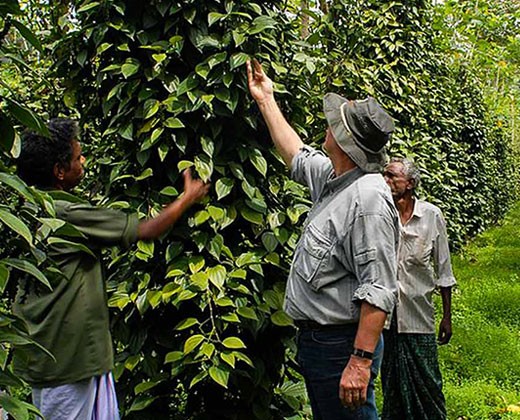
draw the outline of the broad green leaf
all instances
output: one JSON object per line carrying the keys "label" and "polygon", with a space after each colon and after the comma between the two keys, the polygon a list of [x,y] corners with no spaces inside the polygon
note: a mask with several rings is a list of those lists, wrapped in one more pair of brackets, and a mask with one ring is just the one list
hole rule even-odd
{"label": "broad green leaf", "polygon": [[180,351],[172,351],[174,352],[169,352],[165,357],[165,362],[163,363],[172,363],[180,360],[184,357],[184,353]]}
{"label": "broad green leaf", "polygon": [[275,236],[273,232],[266,232],[262,235],[261,239],[264,246],[268,252],[273,252],[276,248],[278,244],[278,241]]}
{"label": "broad green leaf", "polygon": [[36,36],[34,35],[32,31],[20,22],[13,19],[12,23],[18,30],[23,37],[35,48],[39,51],[43,53],[43,48],[40,42]]}
{"label": "broad green leaf", "polygon": [[216,22],[225,18],[228,15],[224,14],[215,12],[212,12],[208,14],[208,27],[210,27]]}
{"label": "broad green leaf", "polygon": [[140,181],[150,177],[153,175],[153,171],[152,168],[146,168],[139,176],[135,177],[136,182],[137,181]]}
{"label": "broad green leaf", "polygon": [[277,311],[271,315],[271,320],[275,325],[280,326],[289,326],[293,325],[293,321],[292,320],[284,311],[280,310]]}
{"label": "broad green leaf", "polygon": [[0,137],[0,146],[5,152],[9,152],[11,149],[15,140],[15,136],[16,134],[12,125],[8,118],[0,111],[0,132],[3,134]]}
{"label": "broad green leaf", "polygon": [[185,342],[183,352],[185,355],[188,354],[198,347],[205,339],[205,337],[199,333],[188,338]]}
{"label": "broad green leaf", "polygon": [[217,306],[224,307],[234,307],[235,305],[233,301],[228,297],[222,297],[218,299],[217,299],[214,301]]}
{"label": "broad green leaf", "polygon": [[19,270],[27,273],[31,275],[51,290],[53,290],[49,282],[43,273],[36,267],[31,263],[27,261],[13,258],[8,258],[3,260],[2,259],[3,264],[15,268]]}
{"label": "broad green leaf", "polygon": [[217,288],[221,289],[223,286],[226,278],[227,272],[227,270],[221,265],[217,265],[219,266],[212,267],[207,270],[207,273],[209,277],[209,279]]}
{"label": "broad green leaf", "polygon": [[79,13],[83,13],[92,9],[99,7],[100,3],[101,2],[94,1],[96,2],[85,2],[86,4],[78,9],[77,11],[78,15]]}
{"label": "broad green leaf", "polygon": [[9,279],[10,273],[10,272],[6,266],[2,264],[0,264],[0,294],[3,294],[4,291]]}
{"label": "broad green leaf", "polygon": [[139,384],[134,387],[134,394],[137,395],[141,393],[145,392],[153,388],[162,382],[162,380],[155,380],[157,381],[149,380],[151,381],[146,381]]}
{"label": "broad green leaf", "polygon": [[250,222],[255,224],[262,225],[264,222],[263,215],[253,210],[246,206],[244,206],[240,208],[240,213],[244,219]]}
{"label": "broad green leaf", "polygon": [[32,235],[29,229],[25,223],[20,219],[9,212],[4,210],[0,208],[0,223],[4,224],[24,238],[28,242],[26,243],[32,244],[33,240]]}
{"label": "broad green leaf", "polygon": [[218,384],[226,388],[228,387],[229,373],[229,372],[225,370],[218,366],[212,366],[209,370],[209,374],[212,379]]}
{"label": "broad green leaf", "polygon": [[209,276],[204,272],[196,272],[190,276],[190,280],[193,285],[195,286],[200,290],[205,290],[208,288],[209,280]]}
{"label": "broad green leaf", "polygon": [[186,318],[175,326],[174,329],[178,330],[182,330],[190,328],[191,326],[199,324],[199,321],[195,318]]}
{"label": "broad green leaf", "polygon": [[217,194],[217,199],[219,200],[224,197],[228,195],[231,191],[235,182],[232,179],[228,178],[221,178],[217,180],[215,187]]}
{"label": "broad green leaf", "polygon": [[133,412],[140,411],[144,409],[153,403],[160,396],[152,396],[138,395],[136,399],[133,402],[128,412]]}
{"label": "broad green leaf", "polygon": [[275,20],[267,16],[259,16],[254,20],[248,31],[248,34],[251,35],[257,34],[267,29],[271,29],[275,28],[277,24]]}
{"label": "broad green leaf", "polygon": [[220,358],[229,365],[233,368],[235,368],[235,357],[233,353],[220,353]]}
{"label": "broad green leaf", "polygon": [[177,118],[171,117],[164,122],[164,124],[166,127],[174,129],[179,128],[184,128],[185,126],[181,120]]}
{"label": "broad green leaf", "polygon": [[249,58],[249,55],[245,53],[240,52],[235,54],[231,56],[230,61],[230,67],[232,70],[236,68],[238,68],[244,65]]}
{"label": "broad green leaf", "polygon": [[181,172],[190,167],[194,166],[194,163],[190,161],[184,160],[180,161],[179,161],[177,165],[179,172]]}
{"label": "broad green leaf", "polygon": [[266,159],[262,156],[261,152],[257,149],[253,149],[249,156],[250,160],[257,170],[265,177],[267,172],[267,163]]}
{"label": "broad green leaf", "polygon": [[199,382],[208,376],[208,372],[207,370],[203,370],[203,371],[199,373],[194,377],[190,383],[189,387],[190,389],[196,385]]}
{"label": "broad green leaf", "polygon": [[51,136],[45,124],[34,112],[11,99],[3,97],[7,104],[7,108],[11,114],[13,116],[21,123],[25,126],[36,131],[45,136]]}
{"label": "broad green leaf", "polygon": [[126,62],[128,63],[124,63],[121,67],[121,71],[124,77],[127,79],[138,72],[140,65],[138,62]]}
{"label": "broad green leaf", "polygon": [[16,420],[28,420],[31,418],[33,418],[30,413],[37,414],[41,416],[41,413],[33,406],[27,403],[20,400],[19,399],[4,392],[0,393],[0,406]]}
{"label": "broad green leaf", "polygon": [[243,342],[240,338],[236,337],[227,337],[227,338],[223,340],[222,344],[227,348],[234,349],[246,348],[245,344]]}
{"label": "broad green leaf", "polygon": [[160,103],[158,100],[152,99],[148,99],[144,104],[143,109],[144,119],[147,119],[151,117],[157,113],[159,109]]}
{"label": "broad green leaf", "polygon": [[190,257],[188,265],[191,272],[195,273],[201,270],[205,265],[205,260],[202,256],[198,255],[192,257]]}
{"label": "broad green leaf", "polygon": [[241,307],[237,309],[237,312],[241,317],[250,319],[254,320],[258,320],[258,318],[256,313],[253,308],[247,307]]}

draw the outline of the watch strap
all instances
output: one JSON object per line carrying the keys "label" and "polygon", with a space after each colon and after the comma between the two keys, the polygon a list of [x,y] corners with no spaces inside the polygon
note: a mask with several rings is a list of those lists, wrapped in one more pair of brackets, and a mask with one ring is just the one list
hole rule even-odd
{"label": "watch strap", "polygon": [[373,358],[373,353],[361,349],[355,348],[354,347],[352,354],[355,356],[366,359],[372,360]]}

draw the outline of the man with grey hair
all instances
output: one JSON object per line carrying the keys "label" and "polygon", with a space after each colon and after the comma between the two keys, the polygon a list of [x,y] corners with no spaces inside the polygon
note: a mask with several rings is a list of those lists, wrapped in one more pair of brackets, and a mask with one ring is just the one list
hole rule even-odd
{"label": "man with grey hair", "polygon": [[295,252],[287,285],[284,309],[298,327],[297,344],[297,359],[304,377],[315,420],[361,419],[374,420],[378,418],[374,393],[374,380],[378,373],[382,356],[381,332],[387,316],[393,310],[396,299],[396,259],[399,231],[398,215],[388,188],[380,173],[385,158],[384,149],[394,128],[392,119],[373,97],[353,102],[331,92],[324,96],[324,112],[329,126],[326,132],[324,147],[328,156],[304,144],[298,135],[285,119],[274,98],[272,81],[265,74],[259,62],[247,63],[249,89],[265,120],[276,148],[291,171],[292,178],[308,186],[313,203]]}
{"label": "man with grey hair", "polygon": [[442,390],[442,379],[438,363],[433,301],[432,296],[435,289],[439,287],[442,299],[443,315],[439,328],[438,344],[448,344],[452,334],[451,323],[451,289],[456,283],[452,272],[446,226],[441,210],[433,204],[416,198],[414,192],[419,182],[419,172],[411,159],[401,158],[393,158],[385,168],[384,177],[391,189],[392,195],[399,212],[401,224],[401,237],[399,249],[398,278],[398,301],[389,330],[384,332],[385,347],[382,368],[382,377],[384,401],[382,420],[422,419],[426,420],[446,420],[445,400]]}

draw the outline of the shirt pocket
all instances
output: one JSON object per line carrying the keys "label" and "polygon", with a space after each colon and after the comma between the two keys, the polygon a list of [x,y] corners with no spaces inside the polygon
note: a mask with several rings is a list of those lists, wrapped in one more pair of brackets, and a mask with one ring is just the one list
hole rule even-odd
{"label": "shirt pocket", "polygon": [[371,248],[364,251],[354,256],[354,261],[356,266],[357,276],[359,280],[360,284],[367,283],[373,283],[378,279],[379,273],[378,262],[377,264],[376,257],[377,253],[375,248]]}
{"label": "shirt pocket", "polygon": [[307,282],[314,291],[317,291],[325,285],[331,282],[327,276],[319,276],[320,269],[326,264],[329,259],[334,242],[313,225],[308,225],[302,236],[298,251],[298,256],[295,262],[295,271],[303,280]]}

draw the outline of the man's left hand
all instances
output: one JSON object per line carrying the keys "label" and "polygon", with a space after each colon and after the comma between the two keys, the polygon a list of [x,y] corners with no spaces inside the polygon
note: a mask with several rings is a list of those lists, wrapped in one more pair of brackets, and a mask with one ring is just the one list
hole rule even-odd
{"label": "man's left hand", "polygon": [[366,402],[367,394],[367,389],[370,379],[372,361],[352,355],[342,374],[339,390],[339,396],[340,400],[343,405],[352,409],[358,408]]}
{"label": "man's left hand", "polygon": [[440,323],[439,328],[438,341],[439,345],[444,345],[448,343],[450,341],[452,334],[451,318],[447,317],[443,317],[443,318]]}

